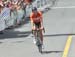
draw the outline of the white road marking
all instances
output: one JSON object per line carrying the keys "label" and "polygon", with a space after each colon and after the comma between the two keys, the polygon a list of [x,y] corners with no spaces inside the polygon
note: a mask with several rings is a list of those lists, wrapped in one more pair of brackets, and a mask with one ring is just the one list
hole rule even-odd
{"label": "white road marking", "polygon": [[65,9],[75,8],[75,6],[67,6],[63,7],[64,6],[60,7],[50,7],[53,9],[62,9],[67,8]]}

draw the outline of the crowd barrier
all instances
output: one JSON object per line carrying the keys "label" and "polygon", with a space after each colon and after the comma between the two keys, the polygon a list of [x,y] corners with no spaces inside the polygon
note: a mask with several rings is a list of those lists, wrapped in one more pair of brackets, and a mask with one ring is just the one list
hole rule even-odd
{"label": "crowd barrier", "polygon": [[32,7],[36,6],[38,9],[39,10],[43,11],[44,9],[51,6],[52,5],[52,1],[54,0],[35,0],[32,4],[27,6],[26,9],[26,13],[24,15],[24,10],[23,9],[19,9],[21,10],[11,12],[11,16],[9,15],[10,13],[9,14],[10,10],[8,12],[8,8],[7,10],[4,10],[5,15],[4,13],[4,15],[0,14],[0,19],[1,17],[0,22],[0,31],[1,31],[11,26],[14,26],[17,22],[22,21],[24,16],[26,17],[30,17],[29,16],[32,11]]}

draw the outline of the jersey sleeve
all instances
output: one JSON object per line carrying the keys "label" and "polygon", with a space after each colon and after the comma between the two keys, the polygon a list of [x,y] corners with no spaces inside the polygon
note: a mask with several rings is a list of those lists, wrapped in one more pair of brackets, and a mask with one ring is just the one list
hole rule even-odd
{"label": "jersey sleeve", "polygon": [[39,11],[40,16],[42,19],[42,13],[43,12]]}

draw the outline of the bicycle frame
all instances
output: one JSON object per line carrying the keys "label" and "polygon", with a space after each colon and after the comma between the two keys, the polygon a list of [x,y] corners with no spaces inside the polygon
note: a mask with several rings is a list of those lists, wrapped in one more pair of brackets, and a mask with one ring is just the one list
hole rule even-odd
{"label": "bicycle frame", "polygon": [[42,42],[40,36],[41,38],[41,33],[40,35],[41,31],[40,30],[36,30],[35,32],[36,34],[35,39],[37,40],[36,43],[37,46],[40,53],[41,52],[42,54]]}
{"label": "bicycle frame", "polygon": [[33,30],[33,34],[34,34],[36,40],[36,44],[38,48],[39,52],[43,53],[42,52],[42,46],[41,35],[42,31],[39,29],[35,29],[37,30]]}

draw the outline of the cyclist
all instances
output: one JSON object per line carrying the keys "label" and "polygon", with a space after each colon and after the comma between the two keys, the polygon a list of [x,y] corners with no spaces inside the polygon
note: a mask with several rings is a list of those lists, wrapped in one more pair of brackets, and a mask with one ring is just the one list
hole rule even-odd
{"label": "cyclist", "polygon": [[[40,28],[41,29],[45,28],[43,27],[43,23],[42,12],[37,10],[37,8],[35,7],[33,7],[32,12],[30,15],[31,24],[32,28],[32,30],[35,30],[36,29],[35,25],[39,26]],[[43,45],[43,35],[41,33],[41,39]],[[35,43],[36,43],[35,39],[34,42]],[[43,30],[41,30],[41,31],[42,31]]]}

